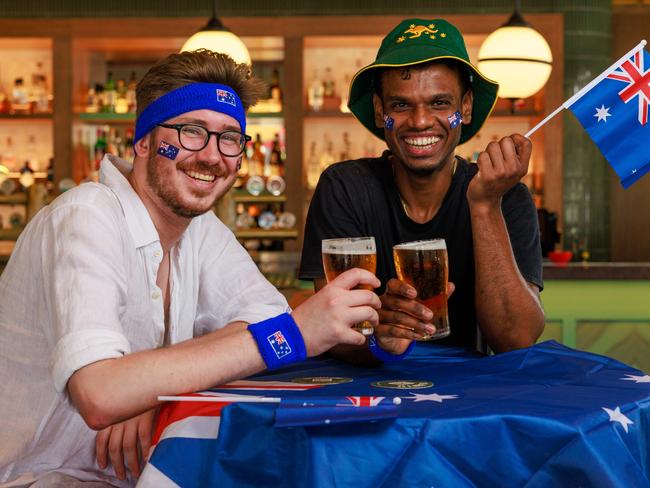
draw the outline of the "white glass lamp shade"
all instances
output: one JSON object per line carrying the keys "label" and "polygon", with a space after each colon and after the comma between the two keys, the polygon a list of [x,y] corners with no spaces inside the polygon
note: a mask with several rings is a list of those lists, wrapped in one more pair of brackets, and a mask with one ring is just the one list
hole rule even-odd
{"label": "white glass lamp shade", "polygon": [[250,66],[251,60],[249,52],[245,44],[234,34],[228,30],[201,30],[190,37],[181,48],[181,52],[186,51],[192,51],[202,48],[221,53],[228,54],[231,58],[238,63],[244,63]]}
{"label": "white glass lamp shade", "polygon": [[498,96],[502,98],[520,99],[530,97],[539,91],[546,83],[550,76],[552,68],[552,54],[549,46],[544,37],[532,28],[525,26],[503,26],[496,30],[487,37],[479,49],[478,58],[478,69],[487,77],[499,83]]}

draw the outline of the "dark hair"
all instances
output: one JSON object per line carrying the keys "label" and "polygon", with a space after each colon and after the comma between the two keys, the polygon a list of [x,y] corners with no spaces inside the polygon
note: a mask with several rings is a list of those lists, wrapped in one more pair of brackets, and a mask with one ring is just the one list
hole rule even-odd
{"label": "dark hair", "polygon": [[265,90],[265,83],[261,80],[252,76],[248,65],[236,63],[230,56],[204,49],[172,54],[156,63],[144,76],[136,87],[137,113],[138,117],[146,107],[161,96],[173,90],[192,83],[218,83],[229,86],[237,93],[241,100],[245,110],[256,103]]}
{"label": "dark hair", "polygon": [[407,80],[410,76],[410,70],[420,70],[425,69],[434,64],[440,64],[444,65],[455,72],[458,76],[461,88],[461,94],[465,94],[471,87],[472,77],[472,73],[466,65],[454,59],[445,58],[441,58],[430,61],[413,65],[398,67],[390,67],[374,69],[372,75],[372,80],[373,92],[382,98],[382,81],[384,73],[391,71],[398,71],[402,72],[402,78]]}

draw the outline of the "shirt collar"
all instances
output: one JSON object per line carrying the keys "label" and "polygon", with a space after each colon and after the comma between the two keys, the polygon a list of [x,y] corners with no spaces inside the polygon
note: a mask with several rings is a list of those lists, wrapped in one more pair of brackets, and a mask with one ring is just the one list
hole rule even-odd
{"label": "shirt collar", "polygon": [[113,155],[107,153],[101,161],[99,178],[101,183],[110,188],[116,196],[123,210],[129,230],[137,248],[145,246],[160,241],[159,235],[144,204],[126,177],[133,169],[132,164]]}

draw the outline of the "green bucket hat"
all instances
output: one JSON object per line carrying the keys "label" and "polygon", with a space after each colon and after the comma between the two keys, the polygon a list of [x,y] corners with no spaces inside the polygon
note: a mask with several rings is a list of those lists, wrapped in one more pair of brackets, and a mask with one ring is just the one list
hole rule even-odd
{"label": "green bucket hat", "polygon": [[376,127],[375,123],[373,101],[373,72],[379,68],[388,68],[408,66],[427,62],[438,59],[453,59],[466,65],[472,74],[471,87],[473,91],[472,123],[462,126],[460,144],[464,143],[477,133],[493,109],[497,98],[498,84],[482,75],[475,66],[470,63],[463,37],[456,27],[442,19],[427,20],[419,19],[406,19],[390,32],[383,40],[374,62],[356,73],[351,83],[348,107],[360,122],[377,137],[385,141],[384,129]]}

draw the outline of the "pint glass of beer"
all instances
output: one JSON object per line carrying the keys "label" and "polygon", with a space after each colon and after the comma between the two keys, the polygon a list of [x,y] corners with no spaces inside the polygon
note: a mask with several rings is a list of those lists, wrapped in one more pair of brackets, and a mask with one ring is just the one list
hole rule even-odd
{"label": "pint glass of beer", "polygon": [[[328,282],[332,281],[340,274],[347,270],[354,268],[361,268],[369,271],[374,274],[376,271],[376,247],[374,237],[358,237],[356,238],[350,238],[328,239],[322,241],[322,255],[325,274]],[[367,321],[360,322],[352,327],[365,335],[371,335],[374,331],[371,323]],[[371,287],[360,284],[358,288],[372,289]]]}
{"label": "pint glass of beer", "polygon": [[429,308],[433,313],[432,323],[436,328],[435,334],[424,336],[422,340],[430,340],[444,338],[450,334],[447,306],[448,260],[446,245],[444,239],[416,241],[393,246],[393,256],[398,278],[415,288],[417,292],[417,300]]}

